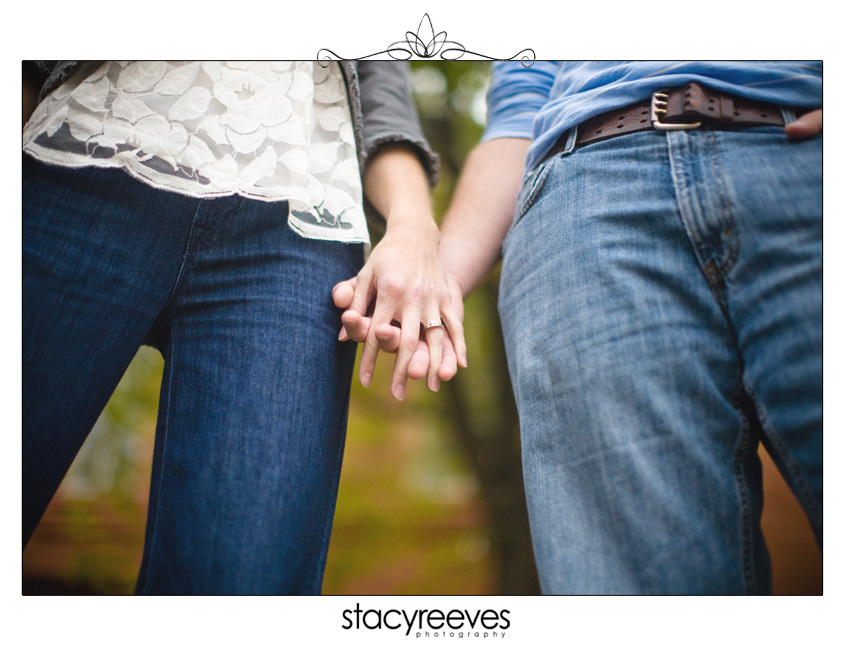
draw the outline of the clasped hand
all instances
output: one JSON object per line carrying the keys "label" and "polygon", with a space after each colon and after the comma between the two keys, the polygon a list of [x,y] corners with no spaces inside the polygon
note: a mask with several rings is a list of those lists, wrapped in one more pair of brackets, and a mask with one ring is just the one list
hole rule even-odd
{"label": "clasped hand", "polygon": [[[379,350],[396,354],[391,381],[391,394],[398,400],[404,400],[407,380],[427,378],[427,386],[432,392],[439,389],[441,380],[449,380],[456,374],[458,366],[467,367],[466,348],[461,321],[463,316],[462,298],[457,285],[448,279],[439,261],[436,225],[431,221],[431,233],[406,233],[400,228],[389,229],[381,242],[374,248],[365,265],[356,277],[337,284],[332,292],[335,305],[344,310],[339,340],[349,339],[363,343],[359,373],[360,382],[366,388],[371,384]],[[424,329],[423,325],[440,322],[443,326]]]}
{"label": "clasped hand", "polygon": [[[419,222],[392,221],[384,238],[373,250],[366,264],[356,277],[339,283],[333,290],[333,299],[336,306],[344,310],[339,340],[351,339],[363,343],[359,375],[360,381],[366,388],[371,384],[379,349],[396,355],[391,382],[391,395],[400,400],[404,399],[407,380],[427,378],[427,387],[434,392],[439,389],[441,380],[449,380],[456,374],[458,366],[466,368],[466,347],[462,328],[463,308],[461,287],[444,272],[438,253],[439,238],[437,228],[432,220],[420,230]],[[810,111],[785,127],[785,133],[794,140],[809,138],[822,131],[822,110]],[[424,329],[422,325],[441,322],[444,326]]]}

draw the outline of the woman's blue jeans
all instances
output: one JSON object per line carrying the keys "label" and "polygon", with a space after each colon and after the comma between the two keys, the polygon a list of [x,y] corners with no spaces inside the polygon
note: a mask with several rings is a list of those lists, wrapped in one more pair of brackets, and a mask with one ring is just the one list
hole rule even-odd
{"label": "woman's blue jeans", "polygon": [[763,499],[758,445],[761,439],[808,515],[818,541],[822,543],[822,139],[789,143],[779,127],[730,131],[643,132],[567,150],[530,173],[519,198],[516,219],[505,243],[499,306],[522,428],[524,469],[533,541],[543,592],[555,594],[726,594],[771,592],[770,562],[759,524]]}
{"label": "woman's blue jeans", "polygon": [[148,594],[295,594],[320,592],[339,479],[355,344],[338,343],[339,315],[331,300],[331,287],[359,271],[363,246],[304,239],[287,228],[287,206],[236,197],[200,200],[147,187],[119,170],[49,166],[24,156],[23,195],[23,535],[25,544],[77,452],[140,345],[146,343],[161,349],[165,362],[155,446],[145,547],[137,591]]}

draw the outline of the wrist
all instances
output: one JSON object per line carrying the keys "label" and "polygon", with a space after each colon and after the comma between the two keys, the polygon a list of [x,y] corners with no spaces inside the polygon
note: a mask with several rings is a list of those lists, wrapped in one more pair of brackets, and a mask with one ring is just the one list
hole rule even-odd
{"label": "wrist", "polygon": [[388,225],[395,223],[427,224],[428,223],[435,224],[429,196],[427,194],[415,197],[413,193],[404,193],[402,198],[397,198],[392,201],[388,211],[385,215]]}
{"label": "wrist", "polygon": [[461,264],[459,260],[450,259],[443,253],[442,246],[440,249],[440,262],[447,278],[457,289],[461,296],[461,301],[474,288],[469,277],[466,273],[465,266]]}
{"label": "wrist", "polygon": [[479,252],[482,248],[476,240],[448,228],[445,224],[441,234],[439,253],[440,264],[448,277],[458,286],[463,298],[468,296],[481,281],[492,266],[493,262],[487,262],[485,257],[480,257]]}
{"label": "wrist", "polygon": [[394,237],[408,237],[415,241],[432,242],[438,247],[440,242],[440,234],[439,229],[430,211],[419,211],[417,205],[417,210],[403,210],[399,208],[392,210],[386,220],[386,235]]}

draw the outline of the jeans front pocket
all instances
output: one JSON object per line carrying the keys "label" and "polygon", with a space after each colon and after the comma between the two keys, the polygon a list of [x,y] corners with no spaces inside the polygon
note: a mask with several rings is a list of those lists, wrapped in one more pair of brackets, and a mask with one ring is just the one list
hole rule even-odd
{"label": "jeans front pocket", "polygon": [[560,157],[552,157],[537,166],[525,176],[518,194],[516,202],[516,207],[513,220],[504,239],[502,249],[506,248],[506,246],[512,232],[519,223],[526,213],[535,202],[543,187],[547,178],[548,174],[554,163]]}

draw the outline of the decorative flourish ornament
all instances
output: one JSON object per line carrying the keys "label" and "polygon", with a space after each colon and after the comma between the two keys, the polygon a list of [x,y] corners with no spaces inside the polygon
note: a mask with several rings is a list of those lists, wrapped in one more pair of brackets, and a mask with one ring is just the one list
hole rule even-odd
{"label": "decorative flourish ornament", "polygon": [[[391,44],[384,50],[363,56],[353,57],[355,59],[367,59],[386,54],[396,60],[408,60],[415,56],[422,59],[431,59],[439,56],[443,60],[453,60],[460,59],[465,53],[481,58],[491,60],[504,60],[468,50],[459,42],[448,40],[446,31],[435,32],[430,16],[426,13],[421,20],[416,32],[406,31],[405,41],[397,41]],[[506,60],[520,60],[523,66],[530,67],[536,59],[535,52],[530,48],[522,50]],[[345,59],[328,48],[319,49],[317,59],[322,67],[328,66],[331,61]]]}

